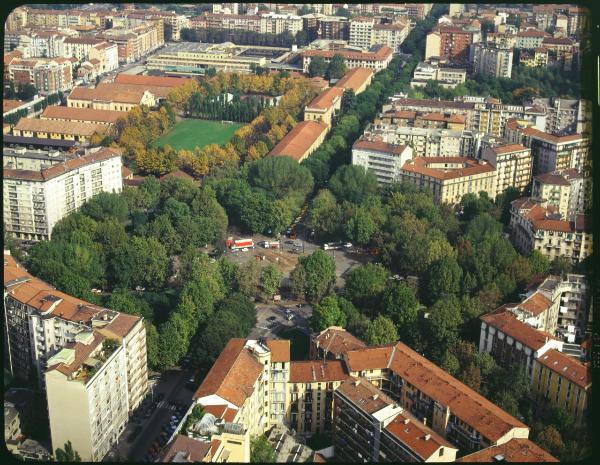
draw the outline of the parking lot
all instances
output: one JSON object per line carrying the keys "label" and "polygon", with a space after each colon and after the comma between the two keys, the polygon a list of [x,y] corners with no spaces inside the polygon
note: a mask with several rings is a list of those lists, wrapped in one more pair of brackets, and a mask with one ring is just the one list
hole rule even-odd
{"label": "parking lot", "polygon": [[187,382],[193,373],[188,370],[172,370],[165,373],[158,379],[150,380],[148,395],[132,415],[128,424],[108,459],[119,457],[138,462],[154,461],[161,453],[167,441],[191,405],[194,390]]}

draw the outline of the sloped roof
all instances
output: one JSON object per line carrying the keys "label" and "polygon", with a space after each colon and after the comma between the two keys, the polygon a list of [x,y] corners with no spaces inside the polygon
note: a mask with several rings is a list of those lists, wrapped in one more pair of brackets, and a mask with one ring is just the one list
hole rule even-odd
{"label": "sloped roof", "polygon": [[317,139],[327,132],[327,125],[317,121],[303,121],[297,124],[270,152],[268,156],[289,156],[298,161],[304,156]]}
{"label": "sloped roof", "polygon": [[344,366],[341,360],[327,360],[325,361],[294,361],[290,362],[290,382],[295,383],[305,383],[322,382],[341,381],[349,377],[345,371]]}
{"label": "sloped roof", "polygon": [[456,462],[494,462],[494,458],[501,454],[504,462],[560,462],[554,457],[529,439],[521,439],[514,438],[501,445],[489,447],[465,456],[456,460]]}
{"label": "sloped roof", "polygon": [[591,372],[589,367],[576,360],[572,357],[566,355],[554,349],[553,349],[543,353],[545,354],[536,359],[537,362],[572,382],[585,389],[591,386],[592,380]]}

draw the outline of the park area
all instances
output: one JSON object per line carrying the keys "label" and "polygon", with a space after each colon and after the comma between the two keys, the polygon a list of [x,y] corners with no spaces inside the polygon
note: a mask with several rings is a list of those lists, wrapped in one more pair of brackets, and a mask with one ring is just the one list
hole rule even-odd
{"label": "park area", "polygon": [[192,150],[197,147],[201,148],[207,145],[214,144],[222,145],[229,142],[236,130],[242,126],[242,124],[236,123],[223,123],[215,121],[202,120],[198,119],[186,119],[179,122],[168,132],[156,140],[154,144],[157,147],[162,147],[168,144],[175,150]]}

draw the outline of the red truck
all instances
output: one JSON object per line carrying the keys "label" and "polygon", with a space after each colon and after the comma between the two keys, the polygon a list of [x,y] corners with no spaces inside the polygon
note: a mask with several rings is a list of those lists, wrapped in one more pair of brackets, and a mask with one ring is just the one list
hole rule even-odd
{"label": "red truck", "polygon": [[254,243],[252,239],[240,239],[236,240],[233,240],[230,244],[228,239],[228,244],[231,250],[237,250],[247,248],[254,248]]}

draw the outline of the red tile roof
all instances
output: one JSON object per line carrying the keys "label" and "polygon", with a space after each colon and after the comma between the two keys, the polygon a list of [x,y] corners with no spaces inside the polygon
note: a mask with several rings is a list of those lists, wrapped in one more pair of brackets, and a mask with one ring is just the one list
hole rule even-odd
{"label": "red tile roof", "polygon": [[[453,179],[457,178],[485,173],[489,173],[496,170],[491,164],[466,157],[415,157],[404,164],[401,169],[403,171],[420,174],[443,180]],[[447,169],[434,167],[430,167],[430,165],[440,163],[460,163],[464,166],[458,169],[450,168]]]}
{"label": "red tile roof", "polygon": [[194,395],[194,399],[214,395],[218,396],[238,407],[242,407],[247,398],[251,396],[256,382],[263,370],[262,365],[245,348],[246,339],[235,338],[230,340],[213,365],[202,383]]}
{"label": "red tile roof", "polygon": [[111,159],[116,157],[120,157],[121,153],[119,149],[109,148],[103,148],[97,151],[76,158],[70,159],[64,162],[39,171],[23,170],[19,170],[4,168],[3,173],[4,178],[28,180],[43,182],[75,169],[97,162]]}
{"label": "red tile roof", "polygon": [[79,122],[71,121],[67,123],[66,121],[45,119],[37,119],[22,117],[15,126],[14,130],[63,134],[86,136],[90,136],[97,132],[98,133],[104,133],[107,129],[107,125],[84,122]]}
{"label": "red tile roof", "polygon": [[128,113],[122,111],[118,111],[86,108],[80,108],[61,106],[47,106],[40,117],[42,119],[56,119],[70,121],[84,121],[104,123],[114,123],[121,117]]}
{"label": "red tile roof", "polygon": [[389,154],[400,155],[406,150],[407,146],[401,145],[396,145],[388,143],[382,141],[370,140],[362,139],[362,138],[353,143],[353,148],[361,149],[366,150],[380,152]]}
{"label": "red tile roof", "polygon": [[556,340],[558,339],[546,332],[537,330],[521,321],[511,312],[507,309],[517,307],[519,304],[505,304],[497,309],[493,312],[479,317],[482,321],[516,340],[534,351],[541,349],[549,340]]}
{"label": "red tile roof", "polygon": [[391,422],[384,428],[387,432],[420,457],[426,462],[442,447],[449,449],[458,449],[447,441],[437,433],[430,428],[426,426],[407,411],[403,411]]}
{"label": "red tile roof", "polygon": [[303,52],[303,56],[311,57],[316,56],[321,56],[325,58],[332,58],[336,55],[340,55],[346,59],[362,60],[367,61],[382,61],[387,59],[393,54],[393,50],[385,45],[373,52],[359,52],[344,50],[338,50],[334,51],[326,50],[307,50]]}
{"label": "red tile roof", "polygon": [[280,340],[270,339],[266,341],[266,342],[271,352],[271,363],[286,363],[290,361],[290,340]]}
{"label": "red tile roof", "polygon": [[530,149],[523,146],[524,145],[518,144],[507,144],[509,145],[504,145],[493,147],[492,150],[497,154],[503,154],[515,152],[525,151],[529,151]]}
{"label": "red tile roof", "polygon": [[25,103],[25,102],[18,100],[4,99],[3,102],[3,113],[5,113],[19,107]]}
{"label": "red tile roof", "polygon": [[456,460],[456,462],[495,462],[494,458],[500,455],[503,457],[503,461],[508,462],[560,462],[558,460],[543,449],[528,439],[518,439],[514,438],[501,445],[489,447],[465,456]]}
{"label": "red tile roof", "polygon": [[316,140],[327,132],[327,125],[323,123],[315,121],[302,121],[295,126],[273,149],[268,156],[289,156],[298,161],[302,159]]}
{"label": "red tile roof", "polygon": [[347,331],[341,328],[330,327],[322,331],[319,335],[315,337],[313,343],[320,349],[337,357],[341,357],[344,353],[348,351],[362,348],[367,346],[363,342]]}
{"label": "red tile roof", "polygon": [[351,89],[355,92],[367,82],[371,79],[374,73],[373,71],[367,68],[359,67],[360,68],[355,68],[349,71],[340,79],[336,82],[335,87],[341,87],[347,90]]}
{"label": "red tile roof", "polygon": [[565,186],[569,186],[570,184],[566,178],[562,175],[555,172],[547,173],[535,176],[536,180],[544,184],[560,185]]}
{"label": "red tile roof", "polygon": [[586,138],[581,134],[576,134],[561,136],[556,136],[537,129],[533,127],[528,127],[522,130],[522,134],[528,136],[532,137],[557,144],[584,140]]}
{"label": "red tile roof", "polygon": [[340,385],[337,391],[354,404],[358,408],[362,411],[368,414],[373,414],[396,402],[381,391],[374,385],[366,379],[350,377]]}
{"label": "red tile roof", "polygon": [[323,382],[342,381],[349,377],[344,368],[344,363],[340,360],[328,360],[326,361],[294,361],[290,362],[290,374],[289,381],[293,383],[304,383]]}
{"label": "red tile roof", "polygon": [[543,312],[549,309],[552,305],[552,301],[547,298],[540,292],[536,292],[519,304],[519,307],[529,312],[534,316],[537,316]]}
{"label": "red tile roof", "polygon": [[544,352],[544,354],[535,360],[535,361],[581,387],[586,389],[591,386],[592,380],[591,372],[588,366],[581,363],[573,358],[562,353],[554,349]]}
{"label": "red tile roof", "polygon": [[137,86],[121,84],[107,83],[100,83],[96,88],[74,87],[67,99],[76,100],[92,101],[97,100],[133,104],[139,104],[142,100],[143,95],[148,89],[143,86]]}
{"label": "red tile roof", "polygon": [[490,441],[498,440],[514,428],[528,428],[524,424],[501,409],[479,394],[456,379],[431,362],[402,343],[353,351],[349,351],[346,355],[351,371],[374,369],[388,369],[408,382],[429,397],[448,407],[452,413],[465,423],[473,428]]}
{"label": "red tile roof", "polygon": [[340,87],[332,87],[327,89],[321,93],[316,97],[305,107],[305,111],[308,110],[328,110],[336,105],[336,103],[341,102],[342,97],[344,93],[344,88]]}
{"label": "red tile roof", "polygon": [[176,461],[201,462],[205,461],[211,450],[211,442],[190,438],[179,433],[172,442],[167,447],[159,462],[173,462],[178,452],[182,452],[183,457]]}

